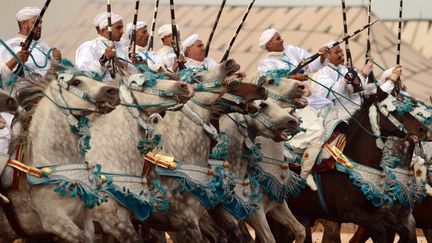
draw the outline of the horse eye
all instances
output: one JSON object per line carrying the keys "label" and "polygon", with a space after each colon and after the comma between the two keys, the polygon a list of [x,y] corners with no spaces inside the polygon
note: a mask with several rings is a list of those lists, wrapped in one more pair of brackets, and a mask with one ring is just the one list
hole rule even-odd
{"label": "horse eye", "polygon": [[70,81],[69,84],[73,86],[77,86],[81,84],[81,80],[77,79],[74,79]]}

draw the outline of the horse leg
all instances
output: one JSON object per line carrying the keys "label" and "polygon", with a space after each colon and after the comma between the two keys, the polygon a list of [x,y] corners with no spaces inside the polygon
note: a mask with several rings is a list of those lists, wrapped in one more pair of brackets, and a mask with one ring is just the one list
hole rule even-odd
{"label": "horse leg", "polygon": [[204,242],[199,226],[199,221],[195,213],[193,208],[183,208],[182,211],[177,213],[173,212],[169,213],[169,217],[172,224],[176,229],[180,230],[184,233],[183,237],[183,242],[189,242],[187,243],[198,242]]}
{"label": "horse leg", "polygon": [[94,241],[95,235],[95,229],[93,221],[91,215],[92,217],[92,211],[86,211],[87,217],[85,217],[85,219],[83,223],[84,229],[84,233],[87,238],[87,239],[91,239],[92,243]]}
{"label": "horse leg", "polygon": [[274,237],[273,236],[267,221],[266,219],[266,215],[263,209],[263,205],[262,204],[260,209],[259,209],[254,213],[247,219],[246,220],[254,229],[256,233],[257,237],[255,238],[259,238],[261,242],[271,243],[275,243],[276,242]]}
{"label": "horse leg", "polygon": [[323,226],[324,229],[322,243],[340,243],[341,241],[340,233],[341,229],[341,223],[331,221],[327,220],[320,219],[319,221]]}
{"label": "horse leg", "polygon": [[56,218],[47,218],[45,217],[41,219],[42,227],[44,231],[53,234],[63,240],[67,242],[75,243],[79,243],[88,242],[88,243],[93,242],[93,238],[89,238],[67,215],[63,214],[56,214]]}
{"label": "horse leg", "polygon": [[399,242],[401,243],[416,242],[416,225],[415,220],[412,214],[411,213],[406,217],[405,221],[403,217],[401,221],[401,219],[397,219],[396,222],[393,222],[391,229],[393,229],[398,233],[400,238]]}
{"label": "horse leg", "polygon": [[369,231],[365,228],[359,225],[355,233],[350,240],[349,243],[363,243],[367,241],[370,237],[370,235]]}
{"label": "horse leg", "polygon": [[[237,221],[232,222],[228,217],[224,217],[225,215],[221,217],[214,217],[212,212],[212,217],[206,212],[200,219],[199,223],[201,231],[201,232],[209,238],[210,242],[220,242],[224,243],[228,241],[226,233],[230,233],[230,227],[226,227],[234,224],[237,228]],[[218,210],[216,209],[220,208],[224,211],[219,205],[218,207],[217,207],[213,210]],[[235,242],[231,240],[230,240],[229,242]],[[211,213],[212,209],[208,212]],[[219,222],[218,219],[222,219]]]}
{"label": "horse leg", "polygon": [[306,236],[305,227],[298,221],[297,220],[288,207],[285,201],[283,203],[271,209],[268,214],[274,219],[281,224],[285,225],[287,227],[292,230],[295,235],[295,238],[296,242],[304,242]]}
{"label": "horse leg", "polygon": [[138,242],[139,238],[137,233],[130,219],[131,218],[129,210],[118,204],[113,200],[109,200],[108,202],[98,206],[95,210],[93,215],[93,219],[100,224],[104,232],[113,236],[120,242]]}
{"label": "horse leg", "polygon": [[430,243],[432,243],[432,230],[430,229],[422,229],[427,242]]}

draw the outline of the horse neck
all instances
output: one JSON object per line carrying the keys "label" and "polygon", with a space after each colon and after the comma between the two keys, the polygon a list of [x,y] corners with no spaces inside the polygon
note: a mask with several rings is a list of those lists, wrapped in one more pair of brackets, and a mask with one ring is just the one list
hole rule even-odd
{"label": "horse neck", "polygon": [[[208,156],[210,149],[210,138],[205,131],[202,126],[196,124],[185,114],[181,111],[176,112],[167,112],[161,124],[156,127],[155,133],[162,135],[162,148],[161,153],[166,155],[173,156],[179,161],[188,164],[204,166],[207,166]],[[211,112],[195,104],[191,101],[189,101],[184,105],[190,107],[195,113],[199,115],[206,124],[209,124]]]}
{"label": "horse neck", "polygon": [[[84,157],[80,155],[79,150],[77,145],[79,137],[72,132],[65,115],[61,110],[45,97],[38,102],[32,117],[31,123],[29,127],[29,136],[32,148],[32,152],[30,164],[34,166],[42,166],[49,165],[53,163],[58,164],[66,164],[83,163],[85,162]],[[51,98],[52,96],[50,91],[45,91]]]}
{"label": "horse neck", "polygon": [[255,144],[261,144],[261,151],[263,155],[263,156],[267,157],[271,159],[282,161],[284,160],[284,143],[282,142],[277,143],[271,139],[260,136],[255,139]]}
{"label": "horse neck", "polygon": [[242,178],[246,175],[247,169],[247,164],[248,164],[246,160],[242,159],[242,153],[244,148],[244,144],[245,138],[238,128],[236,123],[229,118],[228,115],[222,115],[220,119],[220,130],[226,132],[228,139],[229,143],[228,152],[228,161],[231,165],[238,178]]}
{"label": "horse neck", "polygon": [[[91,142],[91,148],[86,155],[86,160],[93,164],[93,163],[97,163],[101,164],[104,172],[126,174],[141,175],[143,168],[143,158],[138,149],[137,146],[140,140],[144,135],[136,121],[129,112],[127,107],[120,105],[113,111],[98,118],[93,124],[91,128],[91,133],[92,137]],[[141,116],[145,121],[147,116],[143,115]]]}
{"label": "horse neck", "polygon": [[[376,146],[376,142],[375,137],[370,134],[358,125],[355,121],[351,120],[347,128],[346,137],[346,144],[344,152],[348,157],[357,163],[363,164],[373,168],[380,168],[379,165],[382,157],[382,153],[380,149]],[[359,121],[366,130],[370,132],[372,131],[370,122],[367,114],[363,119]]]}

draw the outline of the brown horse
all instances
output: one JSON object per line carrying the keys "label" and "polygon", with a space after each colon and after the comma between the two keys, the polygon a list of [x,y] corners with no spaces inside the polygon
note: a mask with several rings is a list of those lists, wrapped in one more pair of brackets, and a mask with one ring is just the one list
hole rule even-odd
{"label": "brown horse", "polygon": [[[309,228],[316,219],[322,218],[338,222],[352,222],[365,227],[371,232],[372,239],[377,242],[386,242],[385,232],[387,228],[394,230],[401,236],[401,242],[412,242],[415,238],[415,223],[410,210],[397,203],[390,205],[384,203],[381,207],[376,207],[369,201],[365,197],[359,188],[355,186],[346,174],[333,170],[328,170],[320,173],[320,181],[323,186],[322,191],[328,211],[324,210],[321,206],[317,192],[306,189],[296,198],[289,198],[289,206],[299,219]],[[375,137],[372,133],[372,126],[369,119],[369,108],[386,99],[388,95],[379,90],[376,95],[366,98],[360,110],[352,117],[347,126],[337,128],[346,133],[346,146],[343,154],[358,163],[379,170],[379,163],[382,157],[382,152],[376,145]],[[389,112],[407,128],[409,134],[413,134],[424,140],[428,135],[427,129],[414,117],[407,113],[402,113]],[[382,112],[378,112],[381,136],[394,136],[404,139],[408,135],[398,129]],[[309,230],[307,240],[311,241],[311,236]]]}

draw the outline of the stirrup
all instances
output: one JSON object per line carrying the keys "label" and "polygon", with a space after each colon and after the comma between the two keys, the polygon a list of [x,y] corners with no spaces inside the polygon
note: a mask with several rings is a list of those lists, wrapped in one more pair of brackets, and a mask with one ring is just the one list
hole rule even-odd
{"label": "stirrup", "polygon": [[331,144],[324,144],[323,146],[326,151],[331,154],[334,159],[339,163],[348,168],[352,169],[353,167],[352,163],[349,160],[337,147]]}

